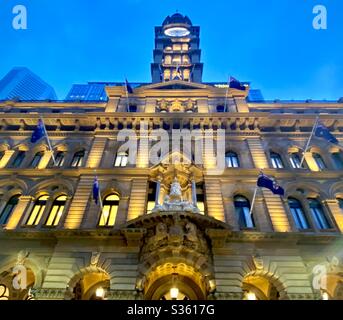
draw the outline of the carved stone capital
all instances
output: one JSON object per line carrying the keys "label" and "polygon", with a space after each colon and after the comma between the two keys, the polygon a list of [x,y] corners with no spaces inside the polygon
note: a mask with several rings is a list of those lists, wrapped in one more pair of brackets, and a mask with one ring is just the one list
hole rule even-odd
{"label": "carved stone capital", "polygon": [[123,229],[122,232],[126,240],[128,248],[129,247],[139,247],[141,246],[143,237],[145,233],[145,229],[139,228],[125,228],[127,229]]}
{"label": "carved stone capital", "polygon": [[221,229],[206,229],[206,233],[210,238],[211,239],[212,247],[217,248],[221,248],[225,246],[225,243],[228,236],[230,232],[229,230]]}

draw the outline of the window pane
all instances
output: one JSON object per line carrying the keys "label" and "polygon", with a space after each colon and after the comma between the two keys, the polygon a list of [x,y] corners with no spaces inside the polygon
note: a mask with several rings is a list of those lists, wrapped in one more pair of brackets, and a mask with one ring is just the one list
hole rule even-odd
{"label": "window pane", "polygon": [[326,168],[326,166],[322,158],[319,154],[315,153],[313,153],[313,157],[319,169],[322,170]]}
{"label": "window pane", "polygon": [[152,213],[150,212],[154,209],[155,205],[155,201],[148,201],[147,206],[147,213]]}
{"label": "window pane", "polygon": [[8,219],[14,210],[19,201],[19,199],[20,195],[16,195],[12,197],[11,197],[7,203],[0,216],[0,224],[6,224],[8,220]]}
{"label": "window pane", "polygon": [[289,206],[297,228],[300,229],[308,229],[309,227],[309,225],[307,219],[300,202],[296,199],[292,198],[289,198],[288,201]]}
{"label": "window pane", "polygon": [[343,169],[343,161],[341,157],[341,153],[339,152],[334,152],[336,153],[332,153],[332,157],[337,168],[338,169]]}

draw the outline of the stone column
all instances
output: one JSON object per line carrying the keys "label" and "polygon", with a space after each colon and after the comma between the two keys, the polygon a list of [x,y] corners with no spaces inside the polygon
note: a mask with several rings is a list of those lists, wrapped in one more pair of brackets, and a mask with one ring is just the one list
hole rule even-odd
{"label": "stone column", "polygon": [[192,188],[192,202],[195,207],[197,207],[197,199],[196,188],[196,184],[194,179],[193,177],[191,182]]}
{"label": "stone column", "polygon": [[161,188],[161,181],[159,177],[158,180],[156,182],[156,187],[155,202],[155,206],[159,205],[160,190]]}
{"label": "stone column", "polygon": [[50,160],[52,157],[52,151],[48,150],[46,151],[45,151],[43,156],[40,161],[38,167],[38,169],[45,169],[48,165],[50,161]]}

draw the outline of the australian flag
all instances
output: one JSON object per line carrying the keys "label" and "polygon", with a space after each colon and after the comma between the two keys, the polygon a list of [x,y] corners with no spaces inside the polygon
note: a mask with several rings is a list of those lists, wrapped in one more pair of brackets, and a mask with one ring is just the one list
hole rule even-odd
{"label": "australian flag", "polygon": [[257,186],[260,187],[266,188],[273,192],[273,194],[284,196],[285,192],[283,188],[278,185],[275,181],[262,173],[261,173],[258,178],[257,182]]}
{"label": "australian flag", "polygon": [[229,85],[230,88],[236,89],[244,91],[246,90],[246,87],[245,86],[241,84],[241,82],[234,78],[235,77],[230,76],[230,80]]}
{"label": "australian flag", "polygon": [[35,143],[41,139],[41,138],[45,136],[45,131],[44,124],[42,119],[39,119],[37,127],[35,129],[32,134],[31,139],[31,143]]}
{"label": "australian flag", "polygon": [[97,205],[99,201],[99,190],[100,192],[98,179],[96,176],[93,183],[93,190],[92,188],[93,196],[93,200],[94,200]]}
{"label": "australian flag", "polygon": [[126,89],[129,94],[132,94],[133,93],[133,89],[132,88],[127,80],[127,78],[125,81]]}
{"label": "australian flag", "polygon": [[339,141],[332,135],[327,127],[326,127],[321,123],[319,123],[316,128],[315,132],[315,136],[321,138],[325,139],[326,140],[331,143],[335,144],[339,144]]}

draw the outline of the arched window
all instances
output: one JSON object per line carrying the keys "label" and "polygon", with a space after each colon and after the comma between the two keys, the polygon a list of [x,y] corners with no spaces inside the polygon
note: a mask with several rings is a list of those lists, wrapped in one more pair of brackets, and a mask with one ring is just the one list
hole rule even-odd
{"label": "arched window", "polygon": [[320,154],[316,153],[313,153],[313,157],[319,169],[322,170],[326,168],[325,162],[324,161]]}
{"label": "arched window", "polygon": [[225,156],[226,160],[226,164],[228,168],[238,168],[240,166],[239,161],[238,155],[234,152],[230,151],[231,152],[227,152]]}
{"label": "arched window", "polygon": [[40,196],[35,202],[32,210],[27,220],[26,225],[29,226],[37,226],[43,214],[46,207],[47,199],[48,201],[49,197],[48,195],[42,195],[44,196]]}
{"label": "arched window", "polygon": [[337,201],[338,199],[338,203],[341,210],[343,211],[343,198],[338,198]]}
{"label": "arched window", "polygon": [[55,157],[55,166],[58,167],[62,167],[64,165],[65,159],[65,152],[61,151],[57,152],[57,153]]}
{"label": "arched window", "polygon": [[272,151],[270,153],[270,157],[272,165],[274,169],[283,169],[284,167],[284,165],[281,156],[279,154]]}
{"label": "arched window", "polygon": [[341,154],[341,152],[336,152],[332,153],[332,158],[337,169],[343,169],[343,160]]}
{"label": "arched window", "polygon": [[312,216],[316,226],[319,229],[329,229],[332,227],[331,226],[325,214],[322,206],[320,202],[316,199],[309,198],[308,200]]}
{"label": "arched window", "polygon": [[71,167],[77,168],[75,167],[81,167],[82,165],[83,160],[85,155],[85,150],[81,150],[77,152],[76,152],[73,157],[71,164]]}
{"label": "arched window", "polygon": [[15,195],[10,198],[5,207],[1,213],[0,218],[0,225],[6,224],[10,216],[14,210],[19,201],[20,195],[18,194],[19,195]]}
{"label": "arched window", "polygon": [[24,151],[18,151],[12,164],[13,169],[14,168],[19,168],[22,163],[25,157],[26,152]]}
{"label": "arched window", "polygon": [[51,209],[48,217],[46,222],[46,226],[50,226],[54,227],[58,225],[65,208],[67,197],[66,195],[62,195],[60,196],[59,196],[53,201]]}
{"label": "arched window", "polygon": [[128,162],[128,156],[127,152],[118,152],[116,156],[115,162],[114,163],[114,167],[126,167]]}
{"label": "arched window", "polygon": [[103,226],[106,227],[110,226],[114,226],[117,213],[119,204],[119,196],[116,194],[111,194],[113,195],[108,195],[103,201],[103,210],[102,210],[99,222],[99,226]]}
{"label": "arched window", "polygon": [[294,198],[288,198],[288,204],[294,220],[296,225],[297,229],[301,230],[305,229],[309,229],[309,224],[300,201]]}
{"label": "arched window", "polygon": [[34,157],[30,165],[31,168],[37,168],[44,154],[44,152],[37,152]]}
{"label": "arched window", "polygon": [[293,168],[297,169],[301,168],[305,168],[305,159],[303,162],[301,166],[300,167],[301,162],[301,158],[299,154],[297,153],[291,153],[290,156],[290,161]]}
{"label": "arched window", "polygon": [[249,200],[242,196],[239,195],[234,197],[234,203],[236,214],[239,220],[239,224],[241,228],[254,228],[255,226],[252,214],[250,214],[250,204]]}

